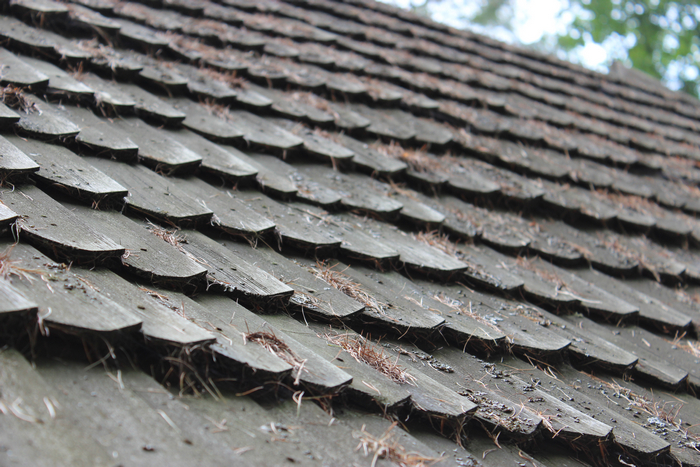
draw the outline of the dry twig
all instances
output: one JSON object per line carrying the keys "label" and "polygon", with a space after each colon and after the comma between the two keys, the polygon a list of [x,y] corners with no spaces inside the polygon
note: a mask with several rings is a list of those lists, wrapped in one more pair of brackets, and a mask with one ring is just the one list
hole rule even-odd
{"label": "dry twig", "polygon": [[327,333],[323,337],[331,343],[340,347],[347,352],[357,361],[367,364],[383,374],[393,381],[402,384],[414,384],[416,379],[397,363],[397,360],[392,361],[389,356],[385,355],[383,350],[379,351],[376,346],[369,342],[363,337],[358,335],[344,334],[331,334]]}
{"label": "dry twig", "polygon": [[38,107],[25,96],[23,90],[20,88],[10,84],[1,89],[0,90],[0,101],[7,106],[11,108],[28,114],[39,111]]}
{"label": "dry twig", "polygon": [[266,349],[274,355],[291,365],[296,371],[295,385],[299,384],[300,377],[306,361],[299,358],[287,344],[271,332],[259,331],[260,332],[247,333],[243,334],[245,341],[253,342],[261,346]]}
{"label": "dry twig", "polygon": [[366,431],[364,424],[360,431],[353,434],[355,438],[359,439],[359,443],[356,450],[363,450],[365,457],[373,452],[373,457],[371,466],[375,467],[378,459],[387,459],[402,467],[425,467],[433,465],[442,460],[442,457],[429,457],[416,452],[408,452],[399,442],[399,436],[392,431],[397,426],[397,422],[393,422],[390,426],[381,436],[377,437]]}
{"label": "dry twig", "polygon": [[334,266],[330,266],[324,262],[317,262],[316,267],[312,269],[316,276],[346,295],[361,303],[366,307],[380,314],[384,314],[386,305],[378,301],[370,295],[357,283],[352,280],[341,271],[334,270]]}

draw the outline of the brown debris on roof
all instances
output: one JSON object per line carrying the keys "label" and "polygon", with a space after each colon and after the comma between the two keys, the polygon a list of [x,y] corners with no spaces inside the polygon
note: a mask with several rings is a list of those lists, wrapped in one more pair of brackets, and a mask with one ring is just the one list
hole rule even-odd
{"label": "brown debris on roof", "polygon": [[30,281],[33,281],[35,275],[43,278],[46,272],[35,268],[26,268],[21,265],[21,260],[11,260],[12,252],[14,245],[9,247],[4,251],[0,253],[0,278],[7,280],[14,276],[18,278]]}
{"label": "brown debris on roof", "polygon": [[349,333],[343,334],[337,334],[327,333],[322,336],[331,343],[340,347],[351,355],[356,361],[367,364],[393,381],[400,384],[415,384],[416,379],[397,363],[398,359],[393,360],[381,350],[377,350],[377,346],[361,336]]}
{"label": "brown debris on roof", "polygon": [[39,112],[39,110],[35,103],[26,98],[24,92],[21,88],[10,84],[1,89],[0,90],[0,102],[13,109],[18,110],[26,114],[37,112]]}
{"label": "brown debris on roof", "polygon": [[448,167],[451,161],[448,155],[444,156],[440,159],[427,154],[425,146],[419,149],[403,148],[400,143],[392,140],[389,144],[384,144],[380,142],[376,142],[371,145],[372,148],[388,156],[406,163],[414,171],[420,173],[433,173],[444,170],[445,167]]}
{"label": "brown debris on roof", "polygon": [[317,262],[313,271],[316,276],[341,292],[357,301],[376,312],[382,314],[386,305],[378,301],[363,289],[361,285],[351,279],[341,271],[335,269],[336,265],[331,266],[324,262]]}
{"label": "brown debris on roof", "polygon": [[163,240],[167,243],[177,248],[178,250],[183,251],[182,244],[186,242],[186,237],[183,235],[178,233],[178,229],[171,229],[169,230],[155,224],[148,220],[148,230],[154,235],[159,238]]}
{"label": "brown debris on roof", "polygon": [[360,431],[353,433],[353,437],[360,440],[356,450],[363,450],[365,457],[372,455],[371,467],[374,467],[379,459],[387,459],[392,462],[401,467],[426,467],[431,466],[443,460],[443,457],[428,457],[416,452],[409,452],[399,443],[398,436],[394,431],[399,422],[393,422],[391,426],[380,436],[374,436],[366,430],[364,424]]}
{"label": "brown debris on roof", "polygon": [[294,368],[296,375],[295,384],[298,384],[300,376],[306,361],[299,358],[287,344],[273,333],[265,331],[243,333],[244,341],[249,341],[260,345],[274,355],[288,363]]}
{"label": "brown debris on roof", "polygon": [[[0,319],[3,325],[38,308],[41,327],[68,338],[62,351],[89,354],[92,364],[126,357],[142,365],[138,375],[158,389],[181,397],[139,418],[138,442],[156,433],[159,445],[137,446],[139,463],[161,463],[188,450],[207,460],[240,454],[259,464],[300,461],[280,443],[250,438],[250,449],[227,437],[235,423],[252,432],[264,425],[274,441],[300,442],[311,458],[321,451],[327,464],[388,463],[417,467],[453,460],[560,465],[551,443],[567,442],[567,454],[596,466],[617,458],[622,465],[700,465],[697,417],[700,299],[697,294],[700,222],[700,103],[647,82],[591,72],[527,50],[442,26],[370,0],[228,0],[218,3],[167,0],[156,8],[144,1],[78,0],[80,15],[42,0],[17,0],[0,15],[1,62],[0,147],[0,234],[22,233],[16,253],[30,243],[50,257],[78,264],[89,253],[91,269],[80,272],[100,286],[58,278],[70,267],[38,259],[38,250],[17,259],[7,238],[0,253]],[[56,186],[94,186],[82,170],[60,171],[55,149],[65,146],[80,155],[80,162],[113,177],[128,190],[123,213],[113,209],[114,224],[70,218],[85,201],[72,191],[56,195]],[[537,374],[563,378],[586,365],[595,365],[601,385],[587,392],[616,402],[616,420],[586,412],[584,397],[543,393]],[[152,269],[129,265],[158,257],[173,270],[181,254],[204,265],[176,284],[185,291],[171,303]],[[530,409],[533,424],[513,439],[467,425],[469,398],[483,414],[493,412],[489,428]],[[476,452],[417,430],[417,419],[443,423],[448,413]],[[62,414],[87,434],[95,433],[79,397],[82,387],[70,387]],[[324,411],[339,418],[323,425],[300,389],[292,396],[282,381],[290,377],[313,393]],[[0,365],[0,387],[44,371],[62,376],[65,368],[48,359],[15,378]],[[405,434],[387,421],[368,431],[355,413],[358,408],[402,420]],[[514,373],[494,369],[504,361],[544,366],[520,386]],[[10,416],[13,454],[37,435]],[[227,184],[250,183],[232,205],[226,191],[214,189],[223,173]],[[245,397],[274,386],[276,399],[264,408]],[[117,251],[125,240],[121,215],[132,217],[139,235]],[[25,138],[49,140],[41,154],[11,134],[21,130]],[[63,434],[44,419],[30,428],[47,429],[60,445]],[[85,86],[80,99],[41,100]],[[74,246],[83,234],[112,248]],[[123,449],[96,441],[96,458]],[[274,256],[256,246],[274,240],[274,222],[279,240]],[[134,416],[96,393],[95,402],[112,404],[112,415]],[[498,402],[477,392],[491,382],[499,392]],[[414,346],[414,356],[386,354],[385,349]],[[132,390],[117,373],[115,398]],[[447,368],[418,355],[442,352]],[[31,456],[32,450],[18,451],[21,464],[40,465]],[[252,231],[250,247],[227,236]],[[45,336],[35,335],[29,347],[42,351]],[[620,432],[620,427],[640,422],[645,431]],[[410,442],[429,448],[430,457],[413,451]],[[243,322],[255,322],[255,332],[239,332]],[[216,387],[222,383],[238,397],[223,396]],[[649,454],[649,458],[633,459],[629,447]],[[159,157],[182,170],[168,173]],[[633,384],[613,377],[644,376]],[[187,394],[197,395],[178,416]],[[493,442],[499,454],[481,450]],[[292,416],[301,427],[283,425]],[[142,410],[161,405],[148,399]],[[166,155],[157,140],[171,144]]]}

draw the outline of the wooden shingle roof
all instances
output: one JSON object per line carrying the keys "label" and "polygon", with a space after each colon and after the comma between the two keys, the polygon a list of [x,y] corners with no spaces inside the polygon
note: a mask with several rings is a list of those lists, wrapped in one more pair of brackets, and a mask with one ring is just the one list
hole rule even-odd
{"label": "wooden shingle roof", "polygon": [[0,466],[223,465],[700,466],[700,345],[697,340],[700,323],[700,101],[617,65],[606,76],[549,56],[441,25],[373,0],[141,0],[0,0]]}

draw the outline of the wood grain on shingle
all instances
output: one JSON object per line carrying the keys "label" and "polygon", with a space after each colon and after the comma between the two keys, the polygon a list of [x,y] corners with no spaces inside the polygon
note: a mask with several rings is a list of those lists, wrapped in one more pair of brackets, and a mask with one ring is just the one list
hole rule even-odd
{"label": "wood grain on shingle", "polygon": [[5,177],[11,177],[14,173],[18,175],[32,173],[39,170],[39,165],[10,141],[4,137],[0,135],[0,172]]}
{"label": "wood grain on shingle", "polygon": [[382,282],[382,274],[358,265],[350,267],[336,261],[330,261],[319,269],[314,264],[310,265],[320,271],[329,270],[346,277],[351,281],[359,285],[360,290],[368,294],[370,298],[358,319],[391,330],[398,335],[408,331],[421,334],[428,334],[436,330],[444,323],[444,319],[431,311],[426,310],[397,294],[396,288]]}
{"label": "wood grain on shingle", "polygon": [[258,153],[245,153],[239,152],[237,156],[257,170],[256,181],[261,190],[265,193],[278,198],[286,199],[290,199],[298,194],[298,189],[296,184],[289,177],[291,169],[289,165],[276,157]]}
{"label": "wood grain on shingle", "polygon": [[129,133],[122,130],[105,118],[100,118],[88,109],[66,105],[62,110],[72,122],[80,126],[80,133],[75,137],[79,147],[79,151],[85,151],[89,153],[87,154],[113,158],[125,162],[134,162],[138,155],[138,146],[131,139]]}
{"label": "wood grain on shingle", "polygon": [[341,144],[354,152],[353,160],[356,165],[361,171],[382,176],[389,176],[396,175],[406,170],[406,163],[391,158],[375,150],[365,143],[345,135],[339,135]]}
{"label": "wood grain on shingle", "polygon": [[0,128],[6,128],[19,121],[21,117],[15,112],[10,108],[2,102],[0,102]]}
{"label": "wood grain on shingle", "polygon": [[173,99],[168,101],[174,108],[188,115],[183,122],[183,126],[210,139],[228,144],[233,143],[241,139],[244,135],[243,131],[225,119],[217,116],[214,108],[209,109],[205,106],[195,103],[188,99],[181,98],[179,99]]}
{"label": "wood grain on shingle", "polygon": [[16,124],[16,128],[22,133],[27,134],[34,138],[48,140],[69,139],[76,136],[81,128],[71,121],[55,107],[51,104],[47,103],[32,95],[27,95],[26,97],[31,106],[27,112],[21,114],[21,118]]}
{"label": "wood grain on shingle", "polygon": [[0,196],[4,204],[22,216],[19,228],[29,241],[39,248],[51,251],[56,257],[79,263],[99,263],[120,258],[125,249],[117,244],[108,237],[96,231],[74,214],[36,187],[27,185],[13,191],[4,191]]}
{"label": "wood grain on shingle", "polygon": [[0,201],[0,228],[3,231],[12,225],[16,221],[18,217],[17,213],[16,213]]}
{"label": "wood grain on shingle", "polygon": [[259,306],[265,311],[269,307],[284,306],[293,294],[294,290],[267,273],[243,260],[229,249],[212,239],[196,231],[182,231],[186,238],[187,242],[182,244],[183,249],[199,261],[207,270],[207,278],[210,283],[209,286],[232,295],[248,303]]}
{"label": "wood grain on shingle", "polygon": [[[291,351],[297,361],[304,361],[304,366],[294,370],[291,376],[291,386],[301,386],[320,394],[334,394],[352,382],[353,376],[344,370],[336,366],[321,355],[315,352],[315,349],[308,347],[296,339],[292,333],[287,333],[288,326],[292,325],[293,319],[285,315],[267,315],[264,319],[245,309],[241,309],[230,321],[241,329],[245,327],[247,334],[264,333],[269,333],[282,341]],[[258,345],[254,342],[248,342],[247,345]]]}
{"label": "wood grain on shingle", "polygon": [[227,361],[245,368],[254,373],[259,372],[269,378],[279,380],[288,376],[293,370],[292,366],[263,347],[245,342],[240,334],[249,332],[244,319],[234,323],[231,318],[239,312],[251,313],[228,296],[210,293],[197,296],[193,299],[186,296],[166,291],[163,295],[168,304],[177,307],[184,303],[188,311],[188,316],[201,326],[208,329],[217,335],[217,342],[210,347],[219,355]]}
{"label": "wood grain on shingle", "polygon": [[2,76],[0,82],[4,86],[10,84],[21,87],[27,87],[31,86],[39,91],[48,85],[49,77],[35,69],[4,48],[0,48],[0,62],[4,64]]}
{"label": "wood grain on shingle", "polygon": [[257,175],[257,169],[241,159],[246,156],[232,146],[223,146],[213,143],[202,137],[185,129],[174,131],[166,131],[166,135],[177,141],[190,150],[202,157],[201,166],[202,170],[223,178],[228,181],[235,183],[242,182],[252,179]]}
{"label": "wood grain on shingle", "polygon": [[[10,260],[16,261],[15,266],[30,271],[26,275],[13,277],[10,283],[26,297],[30,297],[38,305],[41,318],[45,326],[61,328],[71,332],[82,333],[86,332],[107,334],[119,331],[127,334],[136,332],[140,329],[142,320],[131,310],[111,299],[88,281],[82,271],[69,271],[65,265],[56,263],[29,245],[21,243],[14,246],[10,252]],[[6,244],[4,249],[11,245]]]}
{"label": "wood grain on shingle", "polygon": [[8,281],[4,280],[0,280],[0,318],[4,318],[14,314],[32,314],[38,312],[38,305],[34,302],[30,300],[21,292]]}
{"label": "wood grain on shingle", "polygon": [[316,227],[317,219],[288,205],[275,201],[259,193],[239,190],[231,194],[236,198],[259,213],[266,217],[276,225],[276,241],[273,245],[283,251],[287,248],[296,249],[323,257],[332,253],[340,247],[341,241]]}
{"label": "wood grain on shingle", "polygon": [[182,226],[194,225],[211,220],[212,212],[179,188],[176,179],[161,176],[141,165],[130,165],[106,159],[96,158],[88,158],[89,163],[106,173],[129,190],[129,194],[125,200],[127,208],[132,209],[140,215],[150,216]]}
{"label": "wood grain on shingle", "polygon": [[81,80],[93,90],[95,94],[95,102],[98,107],[102,107],[113,112],[120,114],[126,114],[133,113],[136,105],[136,100],[110,81],[105,80],[94,74],[88,72],[81,75]]}
{"label": "wood grain on shingle", "polygon": [[38,71],[49,77],[49,81],[45,93],[52,99],[91,102],[95,93],[90,87],[76,79],[62,69],[44,61],[27,57],[21,59]]}
{"label": "wood grain on shingle", "polygon": [[79,271],[81,275],[99,289],[101,293],[127,310],[142,321],[141,333],[144,335],[146,343],[180,345],[194,345],[214,342],[215,336],[210,332],[180,315],[175,311],[149,298],[148,290],[123,278],[108,270],[100,269]]}
{"label": "wood grain on shingle", "polygon": [[14,136],[8,136],[8,140],[31,158],[40,166],[40,170],[35,174],[36,179],[43,185],[58,189],[79,200],[98,204],[102,202],[108,203],[117,202],[128,195],[127,189],[74,153],[64,147],[33,140],[28,140]]}
{"label": "wood grain on shingle", "polygon": [[133,100],[135,104],[136,113],[143,118],[152,120],[158,123],[169,125],[176,125],[185,120],[186,114],[174,108],[165,101],[154,95],[133,84],[119,83],[100,83],[100,87],[95,86],[95,82],[92,81],[88,83],[98,91],[105,88],[108,93],[113,93],[122,96],[121,100],[128,99]]}
{"label": "wood grain on shingle", "polygon": [[127,270],[151,283],[165,285],[172,287],[195,287],[205,279],[206,269],[190,258],[181,254],[176,246],[172,245],[157,237],[155,233],[162,233],[168,230],[156,225],[148,226],[136,222],[114,211],[100,211],[81,206],[63,203],[74,213],[94,229],[109,237],[126,249],[121,258],[121,263]]}
{"label": "wood grain on shingle", "polygon": [[138,145],[138,155],[143,164],[150,166],[155,170],[167,173],[189,173],[200,165],[202,156],[170,137],[167,132],[155,128],[136,118],[115,119],[114,125],[125,133]]}
{"label": "wood grain on shingle", "polygon": [[349,318],[364,309],[364,305],[350,298],[333,288],[329,288],[327,283],[317,277],[305,267],[296,263],[291,259],[286,258],[269,247],[260,244],[257,248],[251,248],[250,245],[237,242],[225,241],[224,244],[242,258],[271,274],[293,288],[295,293],[290,300],[290,305],[304,313],[317,316],[325,320],[335,320]]}
{"label": "wood grain on shingle", "polygon": [[337,161],[341,162],[353,158],[354,152],[338,143],[332,134],[327,134],[316,129],[312,129],[290,120],[282,119],[273,119],[273,123],[293,133],[302,139],[304,149],[309,153],[324,160]]}
{"label": "wood grain on shingle", "polygon": [[[275,228],[275,223],[247,205],[246,196],[240,197],[235,195],[236,190],[228,190],[222,187],[215,186],[195,177],[181,179],[178,185],[182,190],[214,212],[211,223],[215,227],[231,235],[240,235],[247,239],[254,241],[271,233]],[[258,193],[250,192],[253,197],[262,196]]]}
{"label": "wood grain on shingle", "polygon": [[485,321],[480,319],[465,308],[460,310],[461,304],[446,299],[442,289],[436,289],[437,284],[425,281],[412,281],[395,272],[386,272],[381,275],[381,281],[394,290],[397,295],[407,300],[406,307],[410,302],[417,310],[424,309],[445,319],[445,323],[440,332],[445,339],[452,344],[464,349],[468,347],[478,352],[492,352],[505,342],[505,336],[501,330]]}
{"label": "wood grain on shingle", "polygon": [[[384,412],[396,413],[406,409],[410,400],[410,394],[404,386],[393,381],[367,364],[357,360],[351,355],[338,346],[330,344],[324,337],[327,331],[316,324],[309,327],[291,320],[284,323],[284,329],[286,333],[334,365],[351,375],[353,378],[347,390],[348,397],[365,406],[379,406]],[[278,323],[274,319],[272,323]]]}

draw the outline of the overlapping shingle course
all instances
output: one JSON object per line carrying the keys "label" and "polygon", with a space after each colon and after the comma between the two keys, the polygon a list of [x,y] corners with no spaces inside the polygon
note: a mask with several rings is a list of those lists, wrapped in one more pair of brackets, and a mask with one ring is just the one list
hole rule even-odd
{"label": "overlapping shingle course", "polygon": [[[0,24],[0,83],[4,87],[0,115],[0,225],[5,253],[0,258],[0,317],[4,347],[0,372],[0,416],[12,433],[0,454],[10,464],[122,465],[177,462],[334,465],[371,462],[374,456],[405,464],[499,465],[512,462],[548,465],[698,465],[698,308],[695,291],[700,225],[697,220],[700,103],[617,67],[609,76],[434,23],[373,1],[151,2],[13,0],[4,4]],[[29,451],[30,439],[42,439],[45,453]],[[361,411],[399,420],[407,432],[376,416]],[[99,411],[80,401],[89,393]]]}

